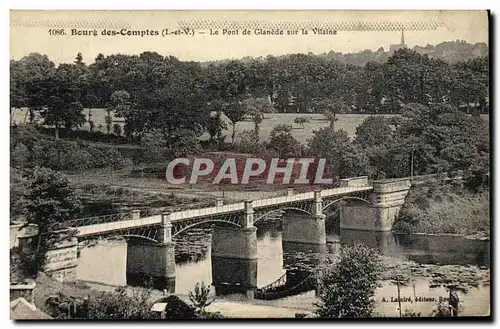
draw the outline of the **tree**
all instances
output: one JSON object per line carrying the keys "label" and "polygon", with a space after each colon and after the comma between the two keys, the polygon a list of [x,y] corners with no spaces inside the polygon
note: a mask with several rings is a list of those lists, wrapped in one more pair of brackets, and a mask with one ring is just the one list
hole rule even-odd
{"label": "tree", "polygon": [[202,281],[201,284],[198,282],[195,287],[194,292],[190,291],[189,294],[189,298],[191,302],[197,309],[199,314],[205,314],[205,308],[211,304],[215,299],[210,296],[210,286],[204,284]]}
{"label": "tree", "polygon": [[20,108],[26,105],[27,98],[25,90],[26,89],[25,85],[26,73],[20,61],[10,60],[10,103],[11,121],[11,125],[13,118],[13,108]]}
{"label": "tree", "polygon": [[317,309],[316,312],[319,317],[326,318],[363,318],[370,317],[375,307],[375,302],[373,298],[380,278],[381,268],[379,261],[377,251],[360,244],[352,246],[343,245],[340,251],[340,255],[337,261],[328,260],[325,265],[321,267],[318,274],[319,296],[319,301],[316,305]]}
{"label": "tree", "polygon": [[11,95],[11,108],[14,107],[28,106],[27,116],[29,113],[30,122],[33,122],[36,112],[40,110],[46,103],[46,95],[41,87],[43,82],[55,69],[55,65],[46,55],[42,55],[38,53],[32,53],[18,61],[11,61],[11,73],[10,77]]}
{"label": "tree", "polygon": [[244,119],[244,118],[246,114],[245,109],[240,102],[229,102],[224,108],[224,114],[231,120],[232,130],[231,141],[233,145],[235,141],[235,136],[236,124]]}
{"label": "tree", "polygon": [[153,131],[145,134],[141,140],[141,147],[142,145],[141,154],[141,161],[144,161],[146,163],[151,163],[164,161],[166,157],[166,144],[164,139],[161,133]]}
{"label": "tree", "polygon": [[[129,129],[129,121],[132,120],[131,105],[130,95],[127,91],[121,90],[112,93],[110,99],[110,103],[107,108],[107,115],[105,119],[108,133],[109,135],[111,128],[111,113],[113,112],[116,117],[122,117],[126,120],[125,124]],[[121,126],[119,127],[120,131],[117,135],[118,130],[116,130],[116,123],[113,127],[114,134],[120,137],[121,133]]]}
{"label": "tree", "polygon": [[111,112],[108,108],[107,110],[107,115],[105,117],[106,128],[106,132],[109,136],[110,135],[112,124]]}
{"label": "tree", "polygon": [[288,125],[281,124],[274,126],[270,134],[270,138],[268,143],[268,147],[276,151],[280,159],[283,158],[285,159],[294,157],[300,154],[301,146],[299,142],[292,136],[291,132],[291,127]]}
{"label": "tree", "polygon": [[26,218],[26,207],[28,203],[27,196],[28,192],[28,188],[29,182],[21,170],[10,167],[10,216],[11,220],[24,219]]}
{"label": "tree", "polygon": [[388,158],[392,162],[391,169],[401,168],[393,174],[401,176],[408,176],[410,171],[412,152],[414,172],[418,174],[425,174],[456,171],[460,170],[467,172],[477,169],[485,176],[489,171],[489,143],[487,123],[481,118],[476,116],[469,116],[455,107],[445,104],[437,104],[426,106],[419,104],[408,104],[403,109],[402,116],[393,120],[396,127],[393,140],[388,150]]}
{"label": "tree", "polygon": [[27,219],[29,223],[37,224],[37,232],[33,257],[37,266],[42,266],[45,255],[45,251],[48,247],[47,233],[58,230],[58,225],[71,218],[80,211],[81,205],[74,188],[63,174],[46,168],[35,167],[31,176],[28,190],[30,191],[27,196],[28,204],[26,208],[28,215]]}
{"label": "tree", "polygon": [[122,133],[122,129],[120,125],[121,124],[115,123],[113,126],[113,133],[118,137],[120,137]]}
{"label": "tree", "polygon": [[207,123],[206,129],[209,134],[210,137],[209,142],[211,143],[216,142],[216,144],[219,144],[223,142],[225,138],[225,136],[223,136],[223,131],[228,129],[227,128],[227,124],[222,120],[221,116],[221,112],[216,112],[215,115],[211,115]]}
{"label": "tree", "polygon": [[336,114],[341,114],[349,112],[349,108],[344,102],[341,97],[339,100],[325,99],[314,99],[312,102],[312,107],[313,111],[317,112],[322,113],[325,118],[329,123],[331,128],[335,129],[335,124],[338,119]]}
{"label": "tree", "polygon": [[68,131],[74,127],[78,127],[85,123],[85,117],[83,113],[83,107],[80,101],[80,89],[77,83],[79,73],[75,65],[61,64],[55,71],[51,73],[41,82],[40,91],[41,96],[40,99],[41,115],[44,120],[44,124],[49,125],[53,125],[55,129],[55,140],[59,139],[59,129],[64,126]]}
{"label": "tree", "polygon": [[87,151],[82,144],[78,143],[75,147],[70,151],[72,152],[67,152],[59,153],[61,158],[61,168],[69,169],[75,172],[80,172],[83,178],[84,170],[91,168],[92,162],[92,157]]}
{"label": "tree", "polygon": [[257,136],[259,136],[260,129],[260,125],[262,122],[264,113],[271,113],[273,110],[272,106],[266,98],[248,98],[243,101],[243,106],[247,115],[251,117],[254,124],[254,131]]}
{"label": "tree", "polygon": [[145,134],[141,140],[141,146],[143,146],[141,152],[141,159],[147,163],[162,162],[178,157],[196,154],[199,149],[199,140],[192,136],[191,132],[182,130],[178,130],[178,138],[176,144],[174,145],[169,144],[165,139],[163,134],[158,129]]}
{"label": "tree", "polygon": [[189,63],[183,63],[174,58],[170,58],[160,62],[154,61],[149,64],[152,76],[148,79],[138,88],[133,92],[134,105],[127,120],[127,127],[126,132],[132,130],[139,135],[155,130],[162,133],[167,144],[170,148],[183,147],[186,143],[185,138],[194,139],[199,137],[205,130],[206,124],[210,116],[210,112],[207,106],[207,96],[203,88],[203,78],[199,64]]}
{"label": "tree", "polygon": [[302,129],[304,129],[304,125],[305,123],[309,123],[309,118],[303,117],[297,117],[294,119],[294,123],[298,124],[302,126]]}
{"label": "tree", "polygon": [[262,151],[263,146],[264,143],[260,142],[259,136],[256,135],[254,130],[243,130],[239,135],[239,140],[237,144],[238,151],[240,152],[253,154],[255,155]]}
{"label": "tree", "polygon": [[466,106],[468,111],[470,111],[470,104],[479,105],[479,109],[482,110],[486,109],[488,100],[489,76],[489,61],[488,56],[486,56],[457,63],[452,66],[452,70],[447,87],[451,86],[450,90],[451,103],[455,106]]}
{"label": "tree", "polygon": [[354,141],[354,143],[359,145],[365,148],[369,148],[382,145],[389,143],[392,137],[393,130],[390,124],[390,120],[382,116],[368,116],[356,129],[356,135]]}
{"label": "tree", "polygon": [[83,57],[81,53],[82,52],[78,52],[78,53],[75,59],[75,64],[80,65],[86,65],[83,62]]}
{"label": "tree", "polygon": [[366,168],[367,160],[365,156],[359,149],[354,146],[346,132],[342,130],[335,130],[331,127],[327,127],[313,132],[313,137],[308,140],[309,154],[318,157],[326,158],[330,173],[341,178],[354,177],[366,173]]}
{"label": "tree", "polygon": [[10,166],[13,168],[21,168],[21,169],[29,165],[30,159],[30,152],[28,148],[22,142],[14,143],[13,143],[11,139],[10,161]]}
{"label": "tree", "polygon": [[386,86],[385,87],[383,72],[383,64],[376,62],[367,62],[363,68],[362,75],[355,81],[357,82],[355,87],[356,91],[356,108],[361,111],[365,111],[369,113],[378,113],[382,105],[382,101]]}
{"label": "tree", "polygon": [[262,123],[263,119],[263,115],[259,114],[261,113],[253,113],[252,116],[252,121],[254,124],[254,132],[256,136],[260,136],[260,124]]}

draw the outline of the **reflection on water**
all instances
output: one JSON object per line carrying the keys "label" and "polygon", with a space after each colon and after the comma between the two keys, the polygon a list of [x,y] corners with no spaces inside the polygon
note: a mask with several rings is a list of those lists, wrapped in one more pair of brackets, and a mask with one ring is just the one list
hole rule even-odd
{"label": "reflection on water", "polygon": [[[377,249],[381,254],[388,257],[414,261],[424,264],[448,264],[489,266],[489,242],[454,237],[411,235],[398,235],[387,232],[368,232],[343,230],[338,234],[330,233],[327,237],[327,246],[316,246],[293,243],[282,243],[280,227],[273,224],[267,224],[259,227],[257,232],[258,244],[258,261],[245,266],[239,265],[235,267],[223,260],[214,260],[217,278],[212,278],[212,262],[210,252],[210,238],[209,231],[196,231],[191,235],[187,232],[183,239],[182,247],[176,247],[176,270],[175,293],[188,294],[198,282],[215,283],[228,280],[229,275],[248,276],[255,276],[254,286],[263,287],[272,283],[285,274],[286,270],[309,269],[314,268],[327,254],[334,255],[338,253],[341,244],[353,244],[360,242]],[[122,241],[103,242],[98,245],[82,249],[78,270],[79,279],[114,285],[126,285],[125,271],[126,267],[126,243]],[[430,289],[427,281],[423,279],[416,283],[416,287],[405,287],[404,294],[448,296],[444,288]],[[304,294],[270,302],[279,305],[287,304],[291,307],[296,304],[302,307],[313,304],[315,292],[309,292]],[[465,298],[479,298],[479,302],[470,303],[484,307],[489,304],[489,288],[471,289]],[[394,285],[385,282],[378,294],[392,296],[397,291]],[[384,314],[395,308],[390,302],[382,302],[380,298],[376,311]],[[423,314],[427,311],[428,304],[415,302],[403,307],[421,307]],[[195,241],[195,258],[189,250],[189,241]],[[243,280],[254,282],[251,277]]]}
{"label": "reflection on water", "polygon": [[484,241],[468,239],[462,237],[444,236],[410,235],[394,234],[390,232],[375,232],[363,231],[343,230],[337,238],[343,244],[351,245],[357,243],[362,243],[370,247],[377,249],[380,254],[385,256],[414,261],[423,264],[441,264],[464,265],[468,264],[488,267],[490,262],[489,249],[489,241]]}

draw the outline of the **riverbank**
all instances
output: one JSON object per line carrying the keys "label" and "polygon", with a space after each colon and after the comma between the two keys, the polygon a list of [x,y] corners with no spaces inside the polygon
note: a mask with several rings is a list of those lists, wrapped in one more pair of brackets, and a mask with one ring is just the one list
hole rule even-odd
{"label": "riverbank", "polygon": [[490,197],[489,189],[485,189],[476,193],[473,193],[460,186],[442,186],[437,183],[426,186],[422,186],[411,189],[406,198],[404,206],[401,209],[398,218],[393,227],[393,232],[397,233],[410,234],[452,235],[477,239],[482,239],[489,238],[490,234]]}
{"label": "riverbank", "polygon": [[[383,303],[384,299],[390,300],[397,295],[397,286],[399,286],[403,295],[415,298],[419,296],[423,298],[444,300],[448,295],[449,287],[459,292],[466,315],[482,315],[486,314],[489,301],[490,272],[488,268],[481,268],[471,265],[451,265],[421,264],[382,256],[381,261],[384,267],[380,288],[375,297],[377,307],[376,316],[398,316],[394,305]],[[280,300],[268,301],[251,299],[238,295],[219,296],[206,310],[210,312],[220,312],[225,318],[293,318],[298,314],[307,314],[312,315],[314,311],[315,293],[313,291]],[[114,292],[120,286],[114,285],[108,285],[96,282],[62,283],[42,274],[37,278],[35,292],[35,304],[42,310],[47,312],[51,310],[44,304],[47,297],[60,293],[66,296],[83,298],[89,296],[97,297],[104,292]],[[437,303],[416,304],[407,302],[406,309],[417,309],[423,311],[422,316],[429,316]],[[165,296],[163,292],[158,290],[152,290],[149,300],[151,305],[157,300]],[[126,286],[127,295],[132,296],[143,288]],[[189,296],[185,294],[175,294],[189,304]],[[415,295],[415,285],[417,289]]]}
{"label": "riverbank", "polygon": [[[414,236],[421,236],[426,237],[424,236],[435,237],[444,237],[461,238],[469,240],[490,241],[490,236],[489,232],[483,231],[480,232],[478,232],[471,234],[465,234],[443,233],[410,233]],[[406,234],[408,233],[400,232],[393,230],[392,232],[396,234]]]}
{"label": "riverbank", "polygon": [[[210,306],[206,308],[206,312],[221,313],[226,318],[294,318],[296,314],[308,315],[312,313],[310,309],[304,308],[298,308],[280,307],[266,304],[266,301],[254,300],[242,300],[229,299],[218,297]],[[36,280],[36,285],[34,293],[35,298],[34,302],[37,307],[45,312],[50,313],[51,310],[46,303],[48,297],[60,294],[68,297],[83,298],[90,296],[96,297],[105,292],[115,292],[119,286],[109,285],[93,282],[62,283],[49,277],[42,272]],[[160,290],[151,290],[149,301],[151,305],[159,299],[165,296]],[[143,288],[126,286],[126,291],[129,296],[134,296],[138,290],[146,290]],[[175,294],[188,304],[190,304],[189,295]]]}

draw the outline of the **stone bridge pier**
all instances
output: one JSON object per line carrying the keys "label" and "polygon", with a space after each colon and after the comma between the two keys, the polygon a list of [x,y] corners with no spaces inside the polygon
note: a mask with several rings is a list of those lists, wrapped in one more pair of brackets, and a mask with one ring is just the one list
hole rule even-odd
{"label": "stone bridge pier", "polygon": [[340,225],[341,229],[346,229],[372,231],[390,231],[397,217],[411,186],[411,181],[407,178],[393,179],[373,181],[373,191],[369,198],[369,203],[359,204],[345,204],[340,206]]}
{"label": "stone bridge pier", "polygon": [[175,253],[171,230],[172,225],[168,214],[161,214],[161,223],[158,231],[157,242],[149,241],[141,239],[127,241],[127,260],[126,271],[128,284],[142,284],[151,280],[154,287],[161,290],[166,289],[171,292],[175,292]]}
{"label": "stone bridge pier", "polygon": [[283,224],[282,241],[285,243],[302,243],[314,245],[325,245],[326,243],[325,218],[327,217],[323,214],[321,191],[315,191],[312,209],[312,214],[310,214],[297,210],[292,209],[286,210],[283,219]]}
{"label": "stone bridge pier", "polygon": [[244,211],[241,217],[240,223],[241,227],[227,227],[213,226],[212,231],[211,261],[212,263],[212,278],[216,293],[218,295],[233,293],[246,294],[249,298],[253,298],[253,292],[257,285],[257,264],[258,260],[257,245],[257,229],[253,224],[254,211],[252,205],[252,201],[246,201]]}

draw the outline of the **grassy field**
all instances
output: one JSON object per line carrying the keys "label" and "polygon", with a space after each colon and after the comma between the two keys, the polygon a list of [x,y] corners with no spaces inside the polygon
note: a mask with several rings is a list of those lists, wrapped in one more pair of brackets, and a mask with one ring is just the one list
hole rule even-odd
{"label": "grassy field", "polygon": [[[294,114],[274,113],[272,114],[266,114],[265,118],[260,127],[260,140],[267,140],[273,127],[279,124],[288,124],[293,126],[292,133],[293,137],[301,143],[306,143],[307,139],[311,138],[314,130],[318,130],[329,125],[321,114]],[[368,117],[372,114],[340,114],[335,125],[336,129],[344,129],[352,138],[355,134],[356,128]],[[106,113],[105,109],[91,109],[92,119],[95,122],[96,131],[101,124],[100,131],[105,132],[106,128],[105,119]],[[236,140],[238,140],[238,134],[245,130],[253,130],[254,126],[252,121],[237,122],[236,129]],[[20,123],[24,123],[26,119],[26,111],[22,109],[16,109],[13,114],[13,122]],[[225,132],[226,142],[230,142],[232,131],[232,127],[228,118],[223,115],[223,120],[227,122],[228,129]],[[300,125],[293,123],[296,117],[306,117],[310,119],[310,123],[305,123],[303,129]],[[123,126],[123,118],[113,118],[113,124],[117,123]],[[82,128],[88,130],[90,125],[87,122]],[[85,108],[84,113],[87,120],[89,110]],[[482,115],[483,119],[488,120],[489,115]],[[208,139],[208,134],[205,134],[201,139]],[[389,117],[392,115],[383,115]]]}
{"label": "grassy field", "polygon": [[[260,127],[260,140],[267,140],[269,137],[273,127],[279,124],[285,124],[292,125],[292,129],[291,133],[295,139],[302,143],[306,143],[308,139],[312,137],[313,131],[329,126],[329,122],[324,119],[323,115],[319,114],[293,114],[276,113],[272,114],[266,114],[265,118]],[[355,136],[356,128],[370,115],[364,114],[342,114],[338,116],[338,120],[335,125],[336,129],[343,129],[351,136]],[[252,121],[245,121],[243,122],[239,122],[236,126],[236,139],[239,133],[245,130],[254,130],[254,125]],[[305,123],[303,127],[300,125],[294,123],[295,118],[302,117],[309,118],[309,123]],[[232,126],[228,123],[228,129],[226,132],[226,141],[230,141],[232,130]]]}

